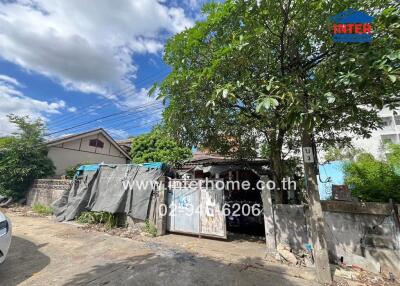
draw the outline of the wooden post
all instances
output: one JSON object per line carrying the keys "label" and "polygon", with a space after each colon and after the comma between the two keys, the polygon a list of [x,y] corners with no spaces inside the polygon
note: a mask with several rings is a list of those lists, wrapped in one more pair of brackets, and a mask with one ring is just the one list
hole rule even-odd
{"label": "wooden post", "polygon": [[159,183],[158,197],[158,201],[156,209],[156,220],[157,236],[161,236],[166,234],[167,228],[167,219],[168,213],[166,212],[163,216],[160,210],[162,209],[160,208],[168,207],[167,202],[167,181],[166,177],[162,177],[159,179],[160,185]]}
{"label": "wooden post", "polygon": [[262,199],[263,203],[265,234],[266,243],[267,247],[267,255],[276,254],[276,235],[274,217],[273,207],[272,203],[271,190],[267,189],[268,176],[261,176],[260,180],[264,182],[263,187],[261,194]]}
{"label": "wooden post", "polygon": [[304,170],[308,199],[310,217],[309,218],[311,229],[311,236],[313,249],[313,253],[316,267],[316,271],[318,282],[322,284],[328,284],[332,282],[332,277],[330,269],[327,243],[326,241],[324,225],[325,225],[320,199],[317,181],[316,164],[311,132],[305,128],[302,132],[302,142]]}

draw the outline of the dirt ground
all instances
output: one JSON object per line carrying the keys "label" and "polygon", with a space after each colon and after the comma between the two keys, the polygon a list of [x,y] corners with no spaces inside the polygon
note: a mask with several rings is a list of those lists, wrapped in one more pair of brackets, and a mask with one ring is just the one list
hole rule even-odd
{"label": "dirt ground", "polygon": [[58,223],[49,218],[25,216],[7,213],[13,224],[13,239],[9,255],[5,263],[0,266],[0,286],[17,285],[311,285],[318,285],[313,281],[315,276],[312,269],[285,265],[265,261],[264,243],[256,239],[253,241],[239,237],[232,241],[223,241],[171,234],[155,238],[145,237],[139,235],[133,239],[114,236],[105,233],[84,229],[74,224]]}

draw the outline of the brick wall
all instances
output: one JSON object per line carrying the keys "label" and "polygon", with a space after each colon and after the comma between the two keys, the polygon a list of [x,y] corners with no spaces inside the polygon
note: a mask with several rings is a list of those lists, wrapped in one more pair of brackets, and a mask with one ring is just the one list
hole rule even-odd
{"label": "brick wall", "polygon": [[70,188],[71,180],[59,179],[39,179],[35,180],[33,184],[29,190],[27,196],[27,205],[32,206],[35,204],[42,204],[48,206],[50,206],[55,200],[59,199],[64,191]]}

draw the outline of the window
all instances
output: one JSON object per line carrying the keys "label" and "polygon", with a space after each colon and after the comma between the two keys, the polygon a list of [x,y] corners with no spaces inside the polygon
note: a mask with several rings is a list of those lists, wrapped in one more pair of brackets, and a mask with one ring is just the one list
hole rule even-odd
{"label": "window", "polygon": [[387,144],[391,144],[392,143],[392,139],[390,138],[383,138],[382,140],[385,145]]}
{"label": "window", "polygon": [[100,148],[103,148],[104,146],[104,144],[101,140],[97,139],[91,139],[89,142],[89,146]]}
{"label": "window", "polygon": [[383,121],[383,126],[386,127],[391,127],[392,125],[392,120],[389,118],[384,118]]}
{"label": "window", "polygon": [[395,116],[395,119],[396,125],[400,125],[400,116]]}

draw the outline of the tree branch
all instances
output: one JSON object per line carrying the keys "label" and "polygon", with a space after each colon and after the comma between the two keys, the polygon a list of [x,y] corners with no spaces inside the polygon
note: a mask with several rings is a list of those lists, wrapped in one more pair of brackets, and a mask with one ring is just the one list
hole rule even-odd
{"label": "tree branch", "polygon": [[333,45],[330,49],[323,53],[317,56],[310,60],[301,67],[306,70],[311,68],[317,65],[323,60],[328,57],[334,54],[334,53],[332,50],[333,46],[334,47]]}

